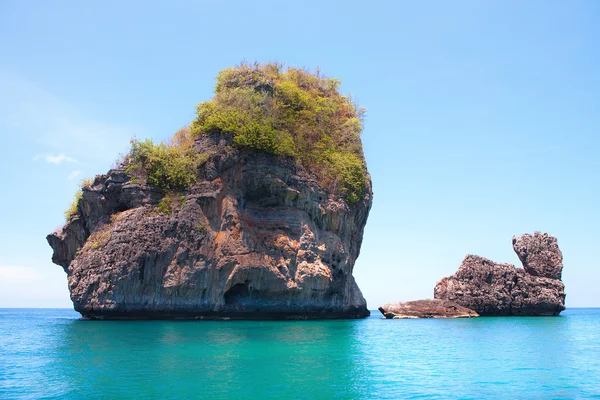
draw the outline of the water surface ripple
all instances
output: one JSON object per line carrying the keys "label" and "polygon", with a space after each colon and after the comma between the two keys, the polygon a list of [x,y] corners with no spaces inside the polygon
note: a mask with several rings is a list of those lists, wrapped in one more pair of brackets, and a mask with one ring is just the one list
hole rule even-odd
{"label": "water surface ripple", "polygon": [[549,399],[600,398],[600,309],[569,309],[559,317],[515,318],[483,318],[463,320],[383,320],[377,311],[368,319],[335,321],[130,321],[80,321],[75,311],[58,309],[0,309],[0,398],[115,399],[177,398],[238,399],[245,398],[332,399]]}

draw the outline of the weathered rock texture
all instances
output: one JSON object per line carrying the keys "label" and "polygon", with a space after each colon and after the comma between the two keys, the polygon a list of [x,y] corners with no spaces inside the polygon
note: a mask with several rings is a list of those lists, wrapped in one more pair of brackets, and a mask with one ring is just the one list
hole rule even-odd
{"label": "weathered rock texture", "polygon": [[557,239],[549,234],[536,232],[535,235],[525,234],[517,238],[513,236],[513,247],[523,265],[526,272],[534,276],[544,277],[554,279],[561,279],[563,265],[562,262],[563,257],[557,243]]}
{"label": "weathered rock texture", "polygon": [[476,312],[470,309],[449,301],[437,299],[422,300],[396,303],[387,304],[383,306],[379,307],[379,311],[388,319],[432,318],[468,318],[480,316]]}
{"label": "weathered rock texture", "polygon": [[524,266],[524,270],[509,264],[499,264],[477,255],[467,255],[456,273],[437,282],[434,291],[434,298],[452,301],[474,310],[483,316],[524,315],[557,315],[565,309],[564,303],[565,299],[564,285],[560,279],[562,268],[562,255],[558,247],[556,239],[548,234],[536,232],[533,236],[528,234],[513,239],[513,246]]}
{"label": "weathered rock texture", "polygon": [[134,183],[123,170],[113,170],[96,178],[91,186],[84,188],[79,214],[71,219],[62,229],[47,238],[54,251],[53,260],[67,271],[70,292],[75,309],[87,318],[308,318],[363,317],[369,315],[365,301],[352,275],[354,264],[358,255],[372,199],[370,186],[364,199],[352,205],[321,188],[313,175],[290,158],[279,158],[261,153],[232,150],[230,137],[206,135],[195,142],[197,151],[211,154],[207,162],[200,167],[197,184],[173,200],[173,211],[167,215],[159,212],[156,206],[163,196],[158,189]]}

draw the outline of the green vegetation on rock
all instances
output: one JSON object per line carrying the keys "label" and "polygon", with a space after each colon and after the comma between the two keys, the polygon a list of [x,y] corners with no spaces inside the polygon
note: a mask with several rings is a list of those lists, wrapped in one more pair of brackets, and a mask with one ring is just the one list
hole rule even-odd
{"label": "green vegetation on rock", "polygon": [[319,72],[313,73],[297,68],[284,68],[279,64],[262,64],[241,64],[241,65],[221,71],[218,76],[213,99],[197,105],[197,118],[191,125],[191,133],[196,136],[208,133],[231,133],[236,146],[284,156],[293,156],[304,166],[314,172],[325,186],[333,191],[344,194],[349,203],[353,203],[364,197],[366,171],[360,138],[364,109],[358,107],[351,98],[339,93],[340,80],[322,77]]}
{"label": "green vegetation on rock", "polygon": [[169,191],[161,200],[157,206],[157,211],[162,214],[167,214],[165,215],[171,214],[174,210],[181,211],[183,208],[188,197],[182,194],[176,194]]}
{"label": "green vegetation on rock", "polygon": [[162,143],[154,144],[152,140],[148,139],[141,141],[131,140],[131,150],[128,156],[128,164],[126,171],[134,176],[137,180],[144,179],[146,183],[160,188],[166,193],[184,189],[195,183],[198,166],[208,159],[208,154],[198,154],[193,147],[193,139],[188,128],[183,128],[174,135],[169,144]]}
{"label": "green vegetation on rock", "polygon": [[[340,80],[322,76],[319,71],[312,73],[304,69],[286,68],[277,63],[255,64],[244,64],[221,71],[218,76],[213,99],[197,105],[197,117],[189,127],[179,130],[168,143],[155,143],[151,140],[131,140],[131,151],[116,162],[117,167],[123,167],[132,177],[130,182],[158,186],[166,196],[158,206],[159,212],[169,214],[172,210],[172,194],[187,189],[195,183],[199,166],[208,160],[209,153],[198,154],[194,147],[194,140],[201,135],[212,133],[232,134],[234,147],[248,149],[276,155],[293,157],[302,165],[316,175],[321,185],[332,192],[340,194],[351,204],[363,199],[367,182],[366,168],[360,136],[362,131],[364,110],[355,103],[351,96],[344,96],[339,93]],[[73,202],[65,214],[67,221],[77,213],[82,193],[79,189]],[[84,181],[81,187],[91,185],[92,181]]]}
{"label": "green vegetation on rock", "polygon": [[80,189],[78,189],[71,204],[68,209],[64,213],[65,219],[67,222],[73,217],[78,214],[79,210],[79,202],[82,198],[83,194],[83,188],[93,185],[93,179],[87,178],[80,181],[79,185]]}
{"label": "green vegetation on rock", "polygon": [[109,240],[110,238],[110,233],[111,235],[110,229],[103,229],[105,230],[98,231],[93,233],[88,240],[88,242],[93,250],[96,250],[105,246]]}
{"label": "green vegetation on rock", "polygon": [[73,216],[77,215],[77,214],[79,210],[79,201],[81,200],[83,193],[81,189],[79,189],[75,194],[75,196],[73,200],[68,209],[64,211],[65,220],[68,222]]}

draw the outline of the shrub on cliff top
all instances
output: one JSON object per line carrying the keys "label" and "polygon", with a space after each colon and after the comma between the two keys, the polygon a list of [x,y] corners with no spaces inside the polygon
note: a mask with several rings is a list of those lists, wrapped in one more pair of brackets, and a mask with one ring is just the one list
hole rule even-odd
{"label": "shrub on cliff top", "polygon": [[75,194],[74,198],[72,202],[67,210],[65,210],[64,215],[65,219],[67,222],[78,213],[79,209],[79,201],[81,200],[83,193],[81,189],[79,189]]}
{"label": "shrub on cliff top", "polygon": [[83,196],[83,188],[90,186],[94,183],[92,178],[87,178],[80,181],[78,185],[80,189],[76,192],[73,200],[68,209],[64,211],[65,220],[68,222],[71,218],[78,214],[79,210],[79,203]]}
{"label": "shrub on cliff top", "polygon": [[191,186],[196,180],[196,174],[199,165],[207,160],[208,154],[198,154],[193,147],[193,138],[188,127],[177,132],[168,144],[163,143],[155,144],[149,138],[143,141],[131,140],[131,150],[128,156],[126,171],[138,179],[144,179],[147,184],[157,186],[165,192],[180,190]]}
{"label": "shrub on cliff top", "polygon": [[156,144],[151,140],[131,140],[131,151],[116,163],[133,176],[132,181],[142,182],[159,187],[166,194],[182,190],[194,184],[199,165],[208,160],[208,154],[198,154],[193,147],[195,138],[206,133],[232,133],[235,146],[277,155],[294,157],[319,178],[321,184],[330,190],[344,195],[350,204],[363,199],[366,183],[366,170],[360,137],[362,130],[364,109],[357,106],[351,97],[339,94],[340,80],[324,77],[318,72],[312,73],[303,69],[291,68],[284,69],[281,64],[268,63],[263,65],[255,63],[241,65],[221,71],[218,76],[213,99],[197,105],[197,117],[188,128],[184,128],[177,132],[169,142]]}
{"label": "shrub on cliff top", "polygon": [[196,136],[208,133],[232,133],[235,146],[263,151],[271,154],[295,157],[303,165],[315,173],[330,190],[344,194],[349,202],[353,203],[364,197],[366,179],[365,166],[360,138],[364,109],[357,106],[351,97],[340,95],[339,90],[340,80],[321,76],[319,72],[311,73],[303,69],[293,68],[284,69],[280,64],[244,64],[221,71],[218,76],[213,99],[197,105],[197,118],[191,125],[192,134]]}

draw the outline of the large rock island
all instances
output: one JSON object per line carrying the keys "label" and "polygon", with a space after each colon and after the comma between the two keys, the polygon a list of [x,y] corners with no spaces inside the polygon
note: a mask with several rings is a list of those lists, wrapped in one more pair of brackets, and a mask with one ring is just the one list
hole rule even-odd
{"label": "large rock island", "polygon": [[456,273],[439,281],[435,286],[434,293],[435,298],[454,302],[474,310],[482,316],[506,316],[510,315],[537,316],[557,315],[564,310],[565,295],[564,286],[561,280],[562,270],[562,254],[558,246],[556,238],[546,233],[535,232],[534,236],[526,233],[518,238],[513,237],[513,247],[523,265],[522,269],[510,264],[499,264],[477,255],[467,255]]}
{"label": "large rock island", "polygon": [[198,105],[198,117],[189,128],[178,132],[169,145],[133,141],[132,149],[117,168],[84,183],[68,215],[66,225],[46,237],[54,252],[52,260],[64,268],[75,309],[87,318],[356,318],[369,316],[365,301],[352,275],[373,197],[359,136],[362,128],[361,109],[337,92],[338,81],[294,69],[283,71],[279,65],[254,65],[232,68],[219,74],[214,100]]}

